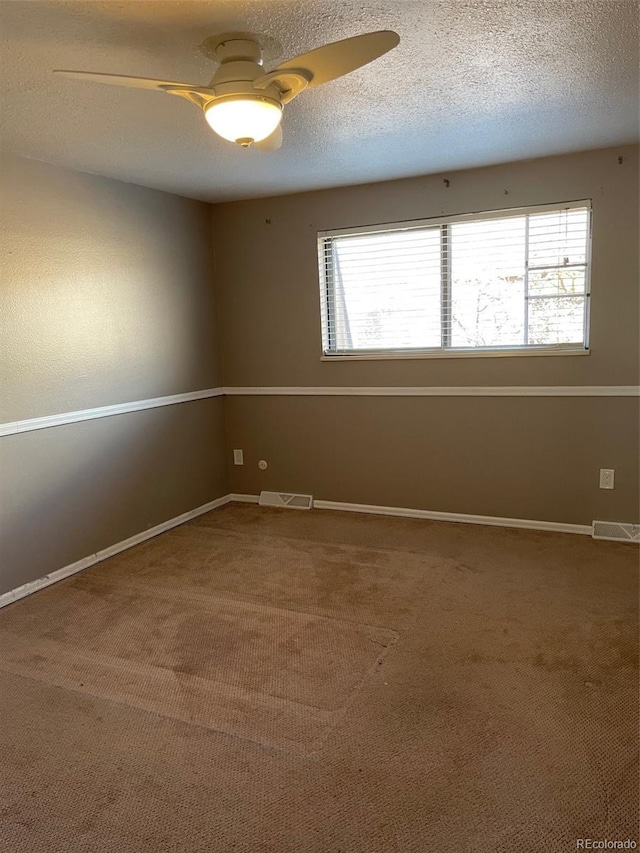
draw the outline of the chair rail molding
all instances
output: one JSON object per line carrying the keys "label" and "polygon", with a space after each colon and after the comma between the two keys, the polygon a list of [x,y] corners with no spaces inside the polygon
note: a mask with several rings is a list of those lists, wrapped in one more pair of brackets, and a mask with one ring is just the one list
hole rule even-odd
{"label": "chair rail molding", "polygon": [[220,387],[215,388],[109,405],[93,408],[34,418],[21,420],[0,424],[0,437],[79,422],[183,403],[198,400],[222,396],[224,390]]}
{"label": "chair rail molding", "polygon": [[235,386],[224,386],[223,391],[226,396],[376,396],[407,397],[475,397],[479,396],[508,397],[635,397],[640,396],[640,386],[629,385],[621,386],[606,385],[602,386],[588,386],[577,385],[573,386]]}
{"label": "chair rail molding", "polygon": [[612,385],[590,386],[575,385],[571,386],[225,386],[92,408],[45,416],[0,423],[0,437],[4,437],[68,424],[222,396],[319,396],[407,397],[640,397],[640,386],[631,385],[617,386]]}

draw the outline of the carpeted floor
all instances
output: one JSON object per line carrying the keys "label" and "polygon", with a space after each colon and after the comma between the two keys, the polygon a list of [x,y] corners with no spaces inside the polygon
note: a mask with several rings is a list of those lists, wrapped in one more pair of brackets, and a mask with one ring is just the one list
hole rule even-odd
{"label": "carpeted floor", "polygon": [[230,504],[0,611],[0,849],[20,853],[396,853],[558,853],[575,850],[577,838],[638,840],[638,551],[634,547],[575,536],[317,511],[299,512]]}

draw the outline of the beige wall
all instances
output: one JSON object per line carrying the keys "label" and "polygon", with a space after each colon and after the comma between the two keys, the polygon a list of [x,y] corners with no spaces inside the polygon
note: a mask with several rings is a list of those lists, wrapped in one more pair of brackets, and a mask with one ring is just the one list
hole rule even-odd
{"label": "beige wall", "polygon": [[[170,195],[14,157],[4,157],[0,165],[2,225],[0,316],[1,423],[213,387],[221,381],[216,361],[209,206]],[[2,531],[0,593],[88,555],[228,492],[222,398],[216,398],[0,438],[2,470]]]}
{"label": "beige wall", "polygon": [[[434,511],[586,524],[595,519],[635,521],[638,515],[638,401],[633,399],[449,397],[412,398],[334,397],[235,397],[226,399],[228,441],[245,451],[245,466],[232,469],[232,490],[253,495],[263,489],[312,493],[317,499],[423,509]],[[616,487],[612,492],[598,489],[598,469],[603,466],[616,469]],[[256,466],[261,457],[270,462],[264,473]]]}
{"label": "beige wall", "polygon": [[0,316],[0,364],[2,387],[1,422],[208,388],[220,384],[214,344],[210,206],[152,190],[9,156],[0,164],[0,202],[2,210]]}
{"label": "beige wall", "polygon": [[229,492],[225,448],[223,399],[215,398],[47,429],[0,438],[0,504],[2,511],[0,594],[92,554]]}
{"label": "beige wall", "polygon": [[[224,318],[219,337],[225,386],[416,386],[638,385],[638,148],[629,147],[386,183],[218,205],[214,210],[218,313]],[[255,493],[265,488],[313,492],[316,498],[587,524],[595,518],[638,521],[638,399],[452,398],[398,398],[255,397],[226,400],[229,445],[244,448],[248,464],[232,469],[232,490]],[[322,363],[316,245],[318,230],[578,199],[593,200],[591,351],[589,356],[477,358],[338,362]],[[616,468],[616,490],[607,493],[597,488],[600,467]],[[255,464],[260,457],[269,460],[269,469],[262,474]]]}
{"label": "beige wall", "polygon": [[[638,384],[638,150],[627,148],[388,183],[214,206],[215,269],[210,240],[211,208],[198,202],[8,156],[0,164],[2,229],[0,312],[1,423],[224,385],[274,386],[625,385]],[[601,519],[638,521],[638,400],[616,398],[378,398],[313,396],[216,398],[0,438],[2,532],[0,594],[231,491],[256,493],[265,488],[310,492],[322,499],[578,523]],[[582,198],[594,200],[591,355],[587,357],[456,359],[321,363],[316,231],[324,229]],[[598,490],[598,468],[616,469],[616,489]],[[227,448],[243,447],[247,464],[227,470]],[[260,457],[270,462],[266,473],[256,468]],[[222,372],[215,357],[219,343]]]}

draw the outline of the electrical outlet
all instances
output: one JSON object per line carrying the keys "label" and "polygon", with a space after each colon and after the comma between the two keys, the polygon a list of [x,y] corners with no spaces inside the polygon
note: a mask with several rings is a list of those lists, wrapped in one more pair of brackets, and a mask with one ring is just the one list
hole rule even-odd
{"label": "electrical outlet", "polygon": [[233,452],[234,465],[238,465],[240,466],[244,464],[243,455],[243,449],[234,449]]}
{"label": "electrical outlet", "polygon": [[614,489],[614,477],[615,473],[614,469],[600,469],[600,476],[599,485],[601,489],[605,489],[610,490]]}

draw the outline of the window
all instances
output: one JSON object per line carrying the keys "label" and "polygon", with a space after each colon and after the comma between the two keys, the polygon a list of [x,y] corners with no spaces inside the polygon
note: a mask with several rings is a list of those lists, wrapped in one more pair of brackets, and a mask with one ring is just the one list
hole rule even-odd
{"label": "window", "polygon": [[587,352],[589,300],[590,202],[582,202],[319,233],[318,238],[324,356],[379,357],[434,355],[465,355],[534,352]]}

